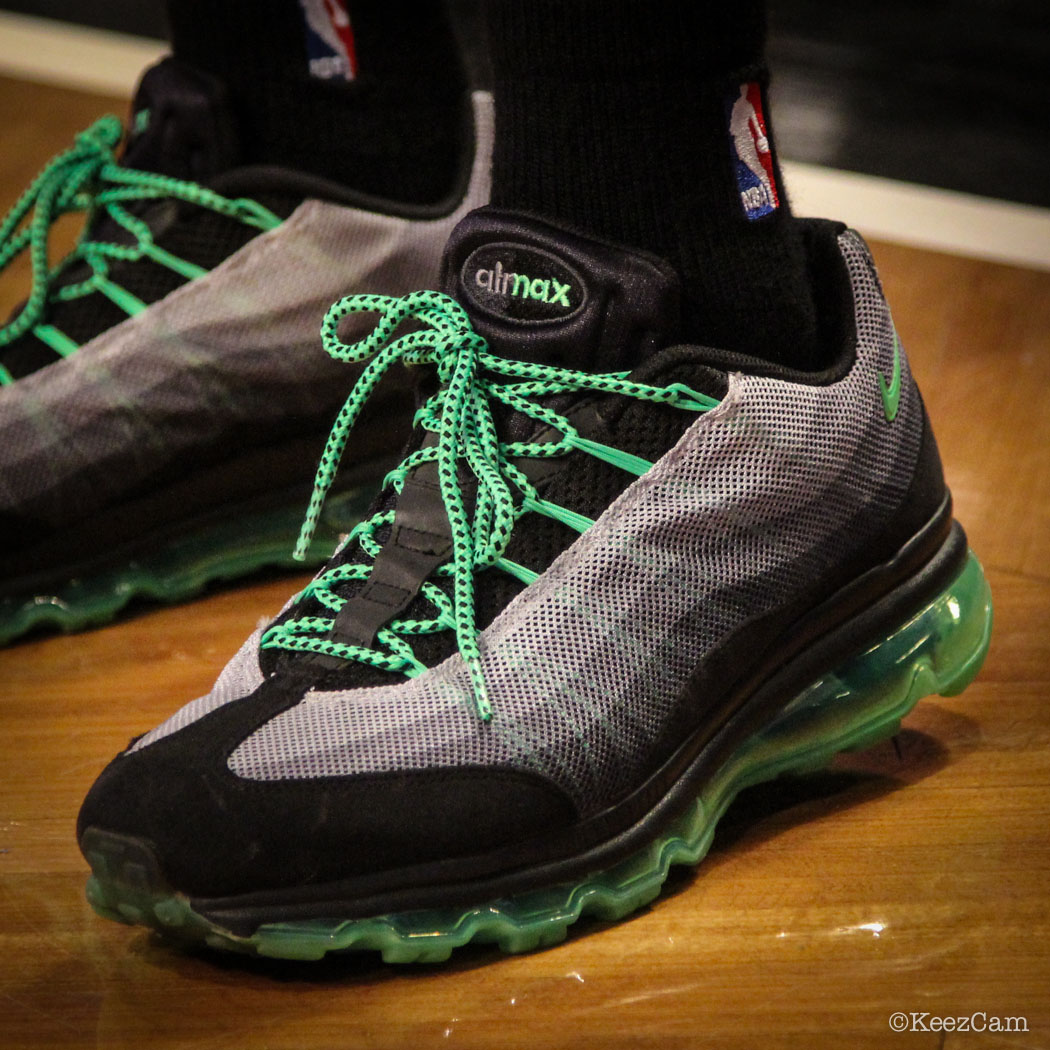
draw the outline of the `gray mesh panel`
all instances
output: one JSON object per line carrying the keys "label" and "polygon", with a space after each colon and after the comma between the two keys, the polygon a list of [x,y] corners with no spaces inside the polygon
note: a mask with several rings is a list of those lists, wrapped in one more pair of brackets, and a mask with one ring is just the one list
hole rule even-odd
{"label": "gray mesh panel", "polygon": [[483,666],[494,708],[493,721],[483,724],[472,712],[464,666],[457,656],[410,682],[348,692],[312,693],[251,735],[230,757],[229,768],[248,779],[273,780],[498,762],[541,771],[561,785],[587,813],[603,808],[627,790],[691,672],[708,650],[747,619],[776,607],[811,576],[868,541],[896,510],[911,480],[922,428],[918,397],[904,362],[899,417],[890,425],[884,417],[876,374],[892,374],[893,328],[866,251],[856,234],[839,239],[853,281],[858,327],[858,360],[844,380],[823,388],[733,374],[723,405],[696,421],[676,447],[627,490],[547,572],[513,601],[482,636]]}
{"label": "gray mesh panel", "polygon": [[332,401],[334,391],[346,390],[347,369],[322,351],[318,334],[325,311],[340,296],[363,291],[400,295],[436,282],[442,249],[453,226],[470,210],[488,202],[492,135],[492,105],[488,94],[474,94],[477,144],[468,194],[455,212],[436,220],[411,220],[318,201],[306,201],[279,227],[259,235],[217,267],[91,341],[68,360],[58,361],[0,390],[0,442],[5,467],[0,475],[0,509],[49,524],[59,523],[72,505],[85,515],[107,505],[160,468],[219,441],[239,419],[276,426]]}

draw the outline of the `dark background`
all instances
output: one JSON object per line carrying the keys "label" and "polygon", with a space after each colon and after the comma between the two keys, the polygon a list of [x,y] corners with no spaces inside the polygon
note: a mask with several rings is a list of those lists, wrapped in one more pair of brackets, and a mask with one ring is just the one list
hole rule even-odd
{"label": "dark background", "polygon": [[[1050,0],[885,0],[873,3],[820,0],[772,0],[769,56],[773,74],[773,113],[783,157],[1050,208]],[[165,37],[163,0],[3,0],[1,8],[151,37]]]}

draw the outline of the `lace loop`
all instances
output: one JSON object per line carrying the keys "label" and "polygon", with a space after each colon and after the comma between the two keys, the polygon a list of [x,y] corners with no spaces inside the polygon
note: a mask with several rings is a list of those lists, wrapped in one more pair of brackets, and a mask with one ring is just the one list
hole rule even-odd
{"label": "lace loop", "polygon": [[[318,467],[314,489],[296,548],[296,558],[304,558],[351,431],[371,393],[385,373],[398,362],[434,367],[441,386],[416,413],[416,424],[437,438],[409,454],[386,480],[399,495],[409,473],[423,463],[434,462],[452,537],[452,560],[435,571],[438,576],[452,579],[452,596],[428,579],[419,592],[438,612],[432,619],[394,619],[377,632],[374,648],[348,645],[326,636],[347,599],[337,592],[345,584],[367,580],[371,564],[345,563],[323,573],[304,589],[298,600],[315,599],[334,616],[289,619],[264,634],[261,647],[324,653],[412,676],[426,670],[409,645],[406,637],[452,629],[470,678],[475,711],[486,722],[493,714],[483,673],[474,601],[474,575],[494,565],[526,582],[536,574],[503,558],[518,519],[525,513],[544,513],[584,532],[592,520],[543,500],[514,459],[562,456],[576,449],[640,475],[650,464],[640,458],[583,438],[568,419],[536,399],[583,391],[614,393],[700,412],[716,406],[719,402],[682,386],[656,387],[630,380],[625,373],[597,374],[502,358],[491,353],[456,300],[437,292],[421,291],[399,299],[370,295],[348,296],[330,307],[320,330],[325,350],[337,360],[367,364],[336,419]],[[493,413],[495,401],[561,434],[555,440],[500,442]],[[375,532],[394,521],[394,511],[385,511],[358,525],[349,537],[370,560],[381,550]],[[336,329],[347,314],[374,313],[380,315],[371,333],[352,345],[341,341]],[[476,486],[473,513],[469,515],[461,477],[466,473]],[[425,326],[395,338],[399,325],[411,319]]]}

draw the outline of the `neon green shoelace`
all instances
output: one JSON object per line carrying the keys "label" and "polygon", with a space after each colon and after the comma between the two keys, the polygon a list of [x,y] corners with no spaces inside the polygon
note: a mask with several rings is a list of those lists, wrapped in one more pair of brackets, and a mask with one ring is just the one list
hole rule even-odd
{"label": "neon green shoelace", "polygon": [[[347,363],[369,361],[336,420],[320,462],[295,556],[303,558],[353,425],[382,375],[396,362],[435,367],[441,387],[416,414],[415,424],[437,437],[436,442],[409,454],[385,481],[399,495],[410,471],[425,463],[436,463],[441,493],[452,533],[452,559],[432,575],[452,578],[452,597],[430,580],[420,590],[436,612],[430,619],[394,619],[377,632],[375,649],[345,644],[326,637],[347,600],[336,592],[341,585],[369,577],[371,564],[343,564],[322,573],[298,596],[299,603],[312,597],[332,613],[331,617],[301,617],[273,627],[263,635],[261,647],[318,653],[357,661],[412,677],[426,670],[408,642],[411,636],[452,629],[470,676],[477,715],[488,721],[492,711],[482,673],[474,599],[474,574],[494,566],[529,584],[538,574],[503,557],[517,521],[526,513],[543,513],[583,533],[592,520],[543,499],[513,459],[557,457],[578,449],[638,476],[652,465],[649,461],[582,437],[568,419],[537,402],[553,395],[591,391],[622,395],[697,412],[709,411],[720,403],[679,383],[658,388],[629,380],[626,373],[596,374],[506,359],[492,354],[458,302],[438,292],[420,291],[399,299],[361,294],[342,299],[327,312],[320,334],[328,354]],[[558,440],[501,442],[491,412],[495,401],[561,433]],[[372,560],[380,551],[376,531],[394,521],[393,509],[359,523],[348,537]],[[381,316],[372,333],[355,344],[345,344],[336,336],[339,322],[350,313],[375,312]],[[469,517],[460,478],[463,465],[477,483],[473,514]],[[410,317],[426,326],[394,339],[396,328]]]}
{"label": "neon green shoelace", "polygon": [[[109,114],[78,135],[73,147],[50,161],[0,223],[0,271],[25,250],[30,253],[32,280],[29,297],[16,316],[0,328],[0,348],[31,331],[63,357],[79,348],[69,336],[43,321],[49,300],[71,300],[99,291],[131,316],[147,305],[108,277],[110,261],[134,261],[146,257],[191,280],[208,271],[157,246],[148,225],[124,207],[129,202],[172,198],[210,209],[264,231],[279,225],[281,219],[263,206],[246,198],[230,199],[192,182],[119,166],[114,150],[122,138],[121,122]],[[101,209],[134,238],[133,245],[93,240],[83,232],[74,250],[52,268],[49,264],[49,240],[52,227],[59,217],[70,212],[87,212],[86,230]],[[55,280],[62,271],[83,260],[93,272],[86,280],[54,289]],[[12,382],[12,376],[0,365],[0,385]]]}

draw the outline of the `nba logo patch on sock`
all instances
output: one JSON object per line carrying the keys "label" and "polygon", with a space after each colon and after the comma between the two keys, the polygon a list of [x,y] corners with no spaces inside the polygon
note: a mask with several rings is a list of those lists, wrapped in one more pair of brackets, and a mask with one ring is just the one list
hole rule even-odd
{"label": "nba logo patch on sock", "polygon": [[760,86],[756,81],[740,85],[737,93],[727,98],[726,104],[732,161],[743,208],[748,219],[755,220],[771,213],[779,207],[779,200],[774,173],[773,156],[765,125]]}
{"label": "nba logo patch on sock", "polygon": [[311,75],[321,79],[333,79],[352,81],[356,78],[357,65],[352,28],[346,6],[346,0],[298,0],[303,13],[308,67]]}

